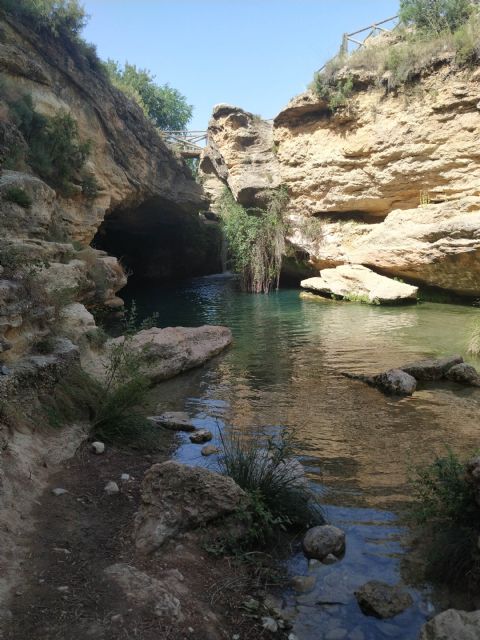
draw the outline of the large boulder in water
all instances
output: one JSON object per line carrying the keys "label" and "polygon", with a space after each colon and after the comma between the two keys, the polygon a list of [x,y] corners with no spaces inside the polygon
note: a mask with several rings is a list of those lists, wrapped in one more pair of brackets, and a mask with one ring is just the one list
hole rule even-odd
{"label": "large boulder in water", "polygon": [[449,609],[436,616],[422,627],[419,640],[480,640],[480,611],[466,612],[453,609]]}
{"label": "large boulder in water", "polygon": [[451,367],[447,372],[445,377],[449,380],[469,386],[480,387],[480,376],[477,370],[472,366],[466,363],[461,363]]}
{"label": "large boulder in water", "polygon": [[247,497],[243,490],[230,478],[200,467],[192,467],[173,461],[169,461],[154,465],[146,472],[142,486],[142,502],[135,521],[135,538],[137,548],[145,552],[152,552],[162,546],[165,542],[181,533],[201,527],[235,512],[247,503]]}
{"label": "large boulder in water", "polygon": [[346,299],[364,301],[373,304],[394,304],[417,301],[418,288],[378,274],[364,266],[350,264],[322,270],[319,277],[308,278],[300,283],[303,288],[329,296],[338,296]]}
{"label": "large boulder in water", "polygon": [[407,364],[401,367],[401,370],[412,376],[417,380],[426,381],[433,381],[445,378],[449,370],[456,365],[463,363],[463,358],[458,355],[454,355],[436,359],[433,358]]}
{"label": "large boulder in water", "polygon": [[303,550],[306,557],[320,560],[324,560],[330,554],[339,557],[345,552],[345,533],[340,529],[331,525],[323,525],[314,527],[308,530],[303,539],[302,544]]}
{"label": "large boulder in water", "polygon": [[416,389],[417,383],[414,377],[402,370],[398,369],[393,369],[373,377],[373,384],[385,393],[395,395],[412,395]]}
{"label": "large boulder in water", "polygon": [[[232,333],[228,327],[205,325],[200,327],[182,327],[154,328],[140,331],[131,339],[130,348],[141,355],[142,359],[141,372],[154,383],[173,377],[185,371],[201,365],[225,349],[232,341]],[[109,341],[110,346],[124,342],[124,336]]]}
{"label": "large boulder in water", "polygon": [[363,613],[383,619],[393,617],[397,615],[413,604],[413,600],[410,594],[399,586],[394,586],[378,581],[373,580],[366,583],[355,592],[356,599]]}

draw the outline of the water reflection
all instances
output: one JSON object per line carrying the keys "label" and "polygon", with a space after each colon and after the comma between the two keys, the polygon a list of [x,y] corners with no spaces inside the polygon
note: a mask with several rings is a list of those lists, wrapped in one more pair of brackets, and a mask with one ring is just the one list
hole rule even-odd
{"label": "water reflection", "polygon": [[[296,290],[284,290],[266,297],[239,293],[234,280],[203,278],[178,286],[130,292],[142,313],[159,312],[162,326],[176,325],[225,324],[233,329],[235,343],[230,350],[205,367],[158,386],[154,394],[165,410],[187,410],[196,417],[197,425],[215,430],[232,427],[253,431],[265,425],[285,425],[295,429],[304,443],[303,460],[313,485],[327,488],[326,498],[332,520],[348,530],[348,547],[345,559],[336,566],[312,568],[317,577],[317,588],[298,602],[299,610],[295,630],[301,640],[337,638],[364,640],[380,638],[414,638],[428,611],[428,592],[412,591],[416,606],[392,621],[382,622],[361,615],[353,597],[353,589],[372,577],[392,582],[400,579],[401,531],[395,518],[405,497],[408,468],[443,451],[447,445],[462,453],[478,447],[480,391],[446,383],[422,388],[411,398],[393,399],[341,375],[342,371],[373,373],[423,357],[464,352],[469,327],[478,310],[455,306],[424,304],[412,307],[386,308],[303,299]],[[199,448],[184,440],[176,455],[193,464],[215,464],[214,460],[201,458]],[[291,559],[292,572],[307,572],[303,555]],[[316,603],[325,598],[340,600],[342,605],[323,606]]]}

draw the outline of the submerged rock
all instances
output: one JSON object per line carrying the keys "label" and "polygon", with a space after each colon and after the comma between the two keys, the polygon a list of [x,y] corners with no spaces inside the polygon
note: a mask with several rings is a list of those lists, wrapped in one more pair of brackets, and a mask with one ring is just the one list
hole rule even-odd
{"label": "submerged rock", "polygon": [[135,528],[135,539],[137,548],[147,553],[155,551],[167,540],[179,534],[205,525],[214,520],[233,513],[246,503],[246,493],[230,478],[200,467],[192,467],[172,461],[162,463],[153,465],[145,474],[142,487],[142,503],[136,517]]}
{"label": "submerged rock", "polygon": [[472,366],[466,363],[461,363],[451,367],[447,372],[445,377],[452,381],[469,386],[480,387],[480,376],[477,370]]}
{"label": "submerged rock", "polygon": [[149,417],[148,420],[154,424],[161,426],[174,431],[195,431],[195,427],[191,421],[189,415],[185,412],[166,412],[160,415]]}
{"label": "submerged rock", "polygon": [[291,583],[294,590],[299,593],[305,593],[313,589],[316,581],[315,576],[304,576],[298,575],[300,576],[292,576]]}
{"label": "submerged rock", "polygon": [[373,580],[366,583],[355,592],[356,599],[362,611],[365,615],[369,615],[384,619],[392,617],[402,612],[413,604],[413,600],[410,594],[399,586],[394,586],[378,581]]}
{"label": "submerged rock", "polygon": [[432,381],[439,380],[445,377],[449,370],[454,366],[463,363],[463,358],[458,355],[454,355],[436,359],[432,358],[404,365],[400,369],[412,376],[418,381]]}
{"label": "submerged rock", "polygon": [[468,612],[450,609],[436,616],[422,627],[419,640],[479,640],[480,636],[480,611]]}
{"label": "submerged rock", "polygon": [[372,304],[396,304],[404,302],[417,302],[418,288],[378,274],[364,266],[347,264],[330,269],[323,269],[320,273],[320,277],[314,277],[301,281],[301,287],[328,296],[339,296],[344,299],[365,302]]}
{"label": "submerged rock", "polygon": [[393,369],[373,377],[373,384],[382,391],[387,394],[400,395],[412,395],[416,389],[417,383],[415,378],[404,371],[399,369]]}
{"label": "submerged rock", "polygon": [[205,429],[201,429],[196,431],[189,436],[190,441],[195,444],[201,444],[209,441],[213,439],[213,434],[209,431]]}
{"label": "submerged rock", "polygon": [[340,529],[332,525],[322,525],[311,528],[307,531],[302,542],[303,551],[307,558],[313,558],[322,560],[332,553],[335,557],[339,557],[345,552],[345,533]]}
{"label": "submerged rock", "polygon": [[201,455],[204,456],[208,456],[213,455],[220,452],[218,451],[220,451],[216,446],[212,445],[205,445],[201,450]]}

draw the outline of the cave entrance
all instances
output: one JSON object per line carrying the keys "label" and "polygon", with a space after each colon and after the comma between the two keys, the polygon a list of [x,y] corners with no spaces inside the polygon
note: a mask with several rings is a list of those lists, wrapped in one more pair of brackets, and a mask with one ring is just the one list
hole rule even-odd
{"label": "cave entrance", "polygon": [[133,209],[124,208],[117,209],[106,215],[92,242],[94,248],[101,249],[118,258],[127,272],[136,281],[163,281],[176,280],[194,276],[207,275],[221,271],[221,232],[219,225],[205,219],[202,215],[186,213],[168,202],[155,198]]}

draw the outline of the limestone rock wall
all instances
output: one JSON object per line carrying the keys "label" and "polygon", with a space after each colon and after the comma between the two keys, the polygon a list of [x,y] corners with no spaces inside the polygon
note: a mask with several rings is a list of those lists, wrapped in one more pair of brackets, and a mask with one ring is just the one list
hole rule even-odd
{"label": "limestone rock wall", "polygon": [[[229,187],[240,202],[245,192],[253,202],[267,174],[274,177],[274,183],[286,185],[291,196],[287,214],[291,222],[291,243],[308,253],[311,264],[318,268],[349,263],[362,264],[385,274],[475,297],[480,295],[480,159],[477,147],[480,130],[480,72],[456,70],[446,54],[417,84],[394,93],[374,84],[371,77],[356,78],[357,90],[349,104],[332,115],[323,101],[309,92],[294,98],[273,122],[253,127],[251,114],[239,119],[239,109],[216,109],[210,127],[210,138],[215,149],[215,164],[211,160],[211,148],[207,148],[201,166],[222,168],[208,173]],[[255,150],[250,160],[249,149]]]}

